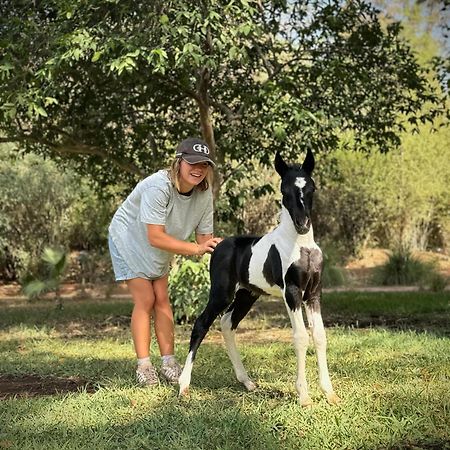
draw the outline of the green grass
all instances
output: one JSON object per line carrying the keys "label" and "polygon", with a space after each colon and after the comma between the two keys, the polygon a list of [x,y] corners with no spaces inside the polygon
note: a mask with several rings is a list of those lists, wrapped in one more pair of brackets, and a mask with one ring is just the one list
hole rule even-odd
{"label": "green grass", "polygon": [[[215,326],[201,347],[194,367],[190,399],[178,399],[176,387],[162,385],[154,390],[136,387],[133,380],[134,364],[132,346],[127,321],[131,308],[128,301],[70,301],[62,312],[55,311],[52,304],[4,303],[0,317],[0,373],[77,376],[90,380],[100,388],[94,393],[81,392],[46,397],[16,398],[0,401],[0,448],[27,449],[280,449],[433,449],[450,448],[450,340],[441,321],[436,326],[436,317],[449,316],[449,299],[443,294],[416,293],[400,294],[326,294],[323,304],[324,316],[332,317],[339,326],[328,328],[330,372],[337,392],[343,400],[339,407],[328,406],[319,389],[314,351],[308,351],[307,369],[311,395],[315,403],[311,409],[300,408],[294,386],[296,365],[286,313],[277,301],[263,299],[254,312],[243,322],[240,347],[245,365],[259,387],[254,393],[247,393],[236,380]],[[347,324],[343,318],[374,317],[378,315],[399,318],[408,317],[410,329],[396,329],[383,327],[357,328],[351,321]],[[177,327],[177,353],[182,360],[188,349],[189,327]]]}

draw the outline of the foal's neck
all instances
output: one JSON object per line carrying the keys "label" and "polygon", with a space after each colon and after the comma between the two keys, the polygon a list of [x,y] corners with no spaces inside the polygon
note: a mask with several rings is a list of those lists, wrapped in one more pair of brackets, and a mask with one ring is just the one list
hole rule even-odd
{"label": "foal's neck", "polygon": [[280,233],[284,239],[293,245],[297,244],[300,247],[311,247],[316,246],[314,238],[313,228],[311,224],[309,231],[303,235],[297,233],[291,217],[287,209],[283,205],[282,207],[279,225],[275,229],[276,233]]}

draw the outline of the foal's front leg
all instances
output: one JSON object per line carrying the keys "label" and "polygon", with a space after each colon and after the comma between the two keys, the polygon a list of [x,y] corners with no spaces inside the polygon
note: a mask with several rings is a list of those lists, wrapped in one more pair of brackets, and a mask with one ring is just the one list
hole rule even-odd
{"label": "foal's front leg", "polygon": [[336,404],[340,402],[340,398],[335,393],[332,386],[328,370],[326,353],[327,343],[325,330],[322,318],[319,299],[310,299],[305,305],[305,309],[307,316],[309,326],[311,330],[317,358],[319,375],[319,380],[322,391],[325,393],[327,400],[330,404]]}
{"label": "foal's front leg", "polygon": [[309,342],[309,336],[304,323],[301,307],[301,292],[297,286],[289,285],[285,289],[284,296],[286,307],[291,321],[293,332],[293,340],[297,358],[297,374],[296,387],[301,405],[306,407],[312,405],[312,401],[308,393],[308,387],[306,377],[306,355]]}

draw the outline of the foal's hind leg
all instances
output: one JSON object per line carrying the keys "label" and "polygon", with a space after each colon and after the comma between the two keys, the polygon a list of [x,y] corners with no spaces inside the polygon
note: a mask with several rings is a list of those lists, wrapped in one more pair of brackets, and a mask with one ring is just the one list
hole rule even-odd
{"label": "foal's hind leg", "polygon": [[237,349],[235,339],[236,329],[241,320],[245,317],[259,296],[245,289],[239,289],[236,293],[234,301],[226,312],[222,317],[221,321],[221,325],[223,336],[228,354],[232,363],[237,379],[244,384],[248,391],[255,390],[256,386],[250,379],[242,363],[241,358]]}
{"label": "foal's hind leg", "polygon": [[180,395],[187,395],[190,383],[193,364],[198,348],[206,335],[210,327],[216,318],[226,307],[231,301],[232,293],[229,288],[230,287],[225,288],[222,286],[216,286],[211,288],[209,301],[205,309],[197,319],[195,322],[191,335],[189,353],[186,360],[182,373],[179,378],[180,391],[179,392]]}

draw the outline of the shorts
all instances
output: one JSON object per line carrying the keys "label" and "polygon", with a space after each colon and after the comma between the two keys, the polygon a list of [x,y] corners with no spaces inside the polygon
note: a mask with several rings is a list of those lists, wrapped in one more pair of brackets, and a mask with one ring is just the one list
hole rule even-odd
{"label": "shorts", "polygon": [[144,276],[139,275],[131,270],[123,258],[118,251],[116,246],[113,241],[111,236],[109,234],[108,239],[109,250],[112,262],[113,269],[116,281],[122,281],[137,278],[149,278]]}
{"label": "shorts", "polygon": [[161,276],[151,277],[142,272],[134,272],[128,265],[120,254],[110,235],[109,234],[108,239],[109,250],[112,262],[113,269],[116,281],[123,281],[132,279],[137,278],[141,278],[149,280],[156,280],[163,277],[167,275],[167,273]]}

